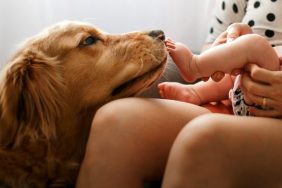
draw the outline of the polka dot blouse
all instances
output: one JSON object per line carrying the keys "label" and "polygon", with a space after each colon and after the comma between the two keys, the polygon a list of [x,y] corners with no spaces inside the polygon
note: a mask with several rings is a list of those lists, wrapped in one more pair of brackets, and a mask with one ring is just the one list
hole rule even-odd
{"label": "polka dot blouse", "polygon": [[258,34],[267,38],[273,46],[282,45],[282,0],[216,0],[216,4],[214,18],[212,21],[208,37],[206,42],[210,43],[214,41],[218,37],[220,33],[224,32],[230,24],[237,22],[247,23],[252,28],[254,33]]}

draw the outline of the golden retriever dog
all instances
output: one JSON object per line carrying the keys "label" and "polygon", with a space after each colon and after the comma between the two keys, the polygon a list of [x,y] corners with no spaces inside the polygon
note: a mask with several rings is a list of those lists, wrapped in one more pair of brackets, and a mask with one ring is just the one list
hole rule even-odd
{"label": "golden retriever dog", "polygon": [[163,31],[135,32],[118,35],[110,35],[89,24],[69,21],[58,24],[47,29],[42,33],[26,41],[11,59],[2,71],[0,81],[0,187],[23,188],[66,187],[74,186],[83,157],[89,131],[94,113],[103,104],[114,99],[136,95],[151,85],[163,72],[166,62],[167,55],[164,43],[164,36]]}

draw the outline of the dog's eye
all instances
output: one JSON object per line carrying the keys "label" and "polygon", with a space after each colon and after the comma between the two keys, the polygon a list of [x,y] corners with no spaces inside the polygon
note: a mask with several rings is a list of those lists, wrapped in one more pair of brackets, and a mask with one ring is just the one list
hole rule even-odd
{"label": "dog's eye", "polygon": [[95,44],[98,40],[99,39],[92,36],[90,36],[88,37],[81,42],[80,45],[81,46],[85,46]]}

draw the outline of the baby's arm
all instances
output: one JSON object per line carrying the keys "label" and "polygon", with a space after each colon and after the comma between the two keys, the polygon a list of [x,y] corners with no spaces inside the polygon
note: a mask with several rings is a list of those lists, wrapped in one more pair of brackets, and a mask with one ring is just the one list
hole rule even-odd
{"label": "baby's arm", "polygon": [[231,71],[237,68],[242,68],[248,63],[253,63],[257,64],[261,67],[271,70],[279,70],[279,61],[278,57],[276,53],[267,40],[260,36],[255,34],[247,34],[249,35],[244,35],[231,42],[227,43],[217,46],[213,47],[199,55],[193,55],[192,59],[189,64],[187,72],[193,75],[189,76],[195,79],[210,76],[217,71],[221,71],[227,73],[231,73]]}

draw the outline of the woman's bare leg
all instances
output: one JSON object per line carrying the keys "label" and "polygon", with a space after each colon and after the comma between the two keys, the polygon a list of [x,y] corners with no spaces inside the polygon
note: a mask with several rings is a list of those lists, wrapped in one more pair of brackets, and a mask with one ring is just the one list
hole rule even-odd
{"label": "woman's bare leg", "polygon": [[250,117],[242,117],[226,115],[212,114],[208,114],[196,118],[187,125],[180,133],[172,147],[165,174],[163,184],[163,188],[223,188],[231,188],[235,187],[246,188],[253,187],[260,188],[278,188],[282,181],[282,125],[282,120],[274,119]]}
{"label": "woman's bare leg", "polygon": [[192,119],[202,114],[210,112],[204,108],[186,103],[175,101],[167,100],[131,98],[114,101],[102,107],[96,114],[93,122],[85,158],[82,165],[77,185],[78,188],[92,187],[97,188],[142,188],[145,180],[161,180],[164,170],[170,148],[181,128]]}

